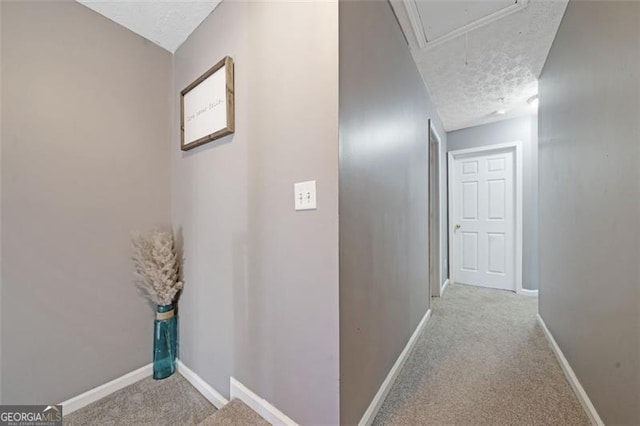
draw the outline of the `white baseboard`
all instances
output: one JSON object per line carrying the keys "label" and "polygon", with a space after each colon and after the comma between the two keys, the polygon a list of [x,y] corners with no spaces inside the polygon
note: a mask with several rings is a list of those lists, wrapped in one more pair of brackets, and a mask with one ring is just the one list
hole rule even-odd
{"label": "white baseboard", "polygon": [[518,294],[537,297],[538,295],[538,290],[536,289],[537,290],[525,289],[523,288],[519,290],[518,289],[517,294]]}
{"label": "white baseboard", "polygon": [[[78,410],[123,388],[152,375],[153,371],[153,364],[149,364],[136,370],[81,394],[65,401],[60,404],[63,405],[63,413],[65,416]],[[188,381],[210,402],[219,409],[229,401],[225,398],[179,360],[177,360],[177,371]]]}
{"label": "white baseboard", "polygon": [[63,406],[63,415],[68,415],[92,403],[134,383],[152,375],[153,369],[153,365],[149,364],[138,369],[97,387],[65,401],[60,404]]}
{"label": "white baseboard", "polygon": [[358,424],[358,426],[369,426],[373,421],[395,381],[398,375],[409,356],[411,351],[415,345],[419,336],[426,325],[431,315],[431,308],[425,314],[391,369]]}
{"label": "white baseboard", "polygon": [[239,399],[249,406],[254,411],[274,426],[286,425],[287,426],[297,426],[297,423],[268,402],[249,389],[233,377],[230,377],[230,399]]}
{"label": "white baseboard", "polygon": [[217,391],[207,383],[198,375],[186,366],[182,361],[178,360],[177,363],[177,371],[210,402],[217,408],[219,409],[226,405],[229,401]]}
{"label": "white baseboard", "polygon": [[449,278],[447,278],[441,288],[440,292],[440,296],[442,296],[444,293],[446,289],[450,283],[450,282]]}
{"label": "white baseboard", "polygon": [[546,326],[544,321],[538,313],[537,319],[558,360],[560,365],[566,376],[577,397],[594,426],[604,426],[604,424],[590,400],[588,396],[561,350],[551,333]]}

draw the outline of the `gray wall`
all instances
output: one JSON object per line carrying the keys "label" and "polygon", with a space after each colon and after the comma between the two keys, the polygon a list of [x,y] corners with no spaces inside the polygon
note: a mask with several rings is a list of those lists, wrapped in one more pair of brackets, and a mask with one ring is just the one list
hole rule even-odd
{"label": "gray wall", "polygon": [[540,313],[604,422],[608,424],[640,424],[640,199],[640,2],[593,2],[571,1],[568,6],[540,79],[539,137],[540,141]]}
{"label": "gray wall", "polygon": [[517,141],[521,141],[523,148],[523,289],[538,289],[538,222],[538,163],[537,116],[526,116],[454,131],[447,134],[448,146],[449,151],[472,148]]}
{"label": "gray wall", "polygon": [[[338,37],[338,7],[336,3],[314,2],[273,3],[225,1],[212,13],[177,51],[174,60],[173,203],[174,225],[184,238],[185,289],[180,302],[181,360],[217,390],[228,396],[231,375],[301,424],[334,424],[338,422]],[[179,150],[178,92],[227,54],[235,60],[236,133],[186,153]],[[293,183],[317,179],[317,211],[294,212]]]}
{"label": "gray wall", "polygon": [[[2,244],[2,195],[2,175],[1,171],[2,159],[2,119],[3,115],[2,110],[2,79],[0,75],[0,405],[3,401],[2,394],[2,385],[3,381],[2,368],[2,316],[1,312],[2,304]],[[0,2],[0,74],[1,76],[2,58],[2,45],[3,47],[2,38],[2,18],[3,2]]]}
{"label": "gray wall", "polygon": [[151,362],[153,311],[133,285],[129,242],[131,230],[170,225],[169,137],[171,54],[75,2],[2,2],[2,282],[2,403],[54,403],[72,397]]}
{"label": "gray wall", "polygon": [[340,419],[342,424],[354,424],[358,422],[429,306],[428,277],[428,160],[428,117],[435,118],[440,135],[446,137],[388,2],[360,2],[340,1],[340,10],[340,334]]}

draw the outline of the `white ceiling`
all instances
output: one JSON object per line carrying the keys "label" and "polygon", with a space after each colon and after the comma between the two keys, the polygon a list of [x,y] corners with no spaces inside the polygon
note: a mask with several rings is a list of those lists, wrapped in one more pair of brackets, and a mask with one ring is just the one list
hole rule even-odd
{"label": "white ceiling", "polygon": [[[537,79],[541,71],[567,4],[567,0],[391,0],[416,62],[447,131],[468,127],[523,115],[536,113],[536,109],[527,103],[527,99],[537,93]],[[77,0],[81,3],[173,53],[222,0]],[[495,114],[499,110],[505,110],[504,114]]]}
{"label": "white ceiling", "polygon": [[[413,55],[445,127],[449,131],[519,116],[536,113],[537,109],[527,103],[527,99],[537,93],[537,82],[567,4],[567,0],[520,0],[516,1],[484,0],[468,1],[392,0],[392,4],[407,38]],[[505,114],[495,114],[499,110],[504,110]],[[419,24],[411,26],[412,19]]]}
{"label": "white ceiling", "polygon": [[84,5],[173,53],[208,15],[216,8],[221,0],[176,0],[172,1],[162,0],[149,1],[139,0],[76,0]]}

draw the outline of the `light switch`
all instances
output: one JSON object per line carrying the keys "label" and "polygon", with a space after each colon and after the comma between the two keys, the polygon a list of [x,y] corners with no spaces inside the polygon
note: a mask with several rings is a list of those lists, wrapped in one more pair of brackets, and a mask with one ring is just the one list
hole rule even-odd
{"label": "light switch", "polygon": [[316,209],[316,181],[308,181],[304,182],[294,183],[295,210],[311,210]]}

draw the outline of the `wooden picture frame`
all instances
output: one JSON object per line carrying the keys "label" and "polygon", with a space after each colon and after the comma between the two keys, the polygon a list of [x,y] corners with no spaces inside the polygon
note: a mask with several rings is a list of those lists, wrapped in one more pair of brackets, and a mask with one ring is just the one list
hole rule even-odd
{"label": "wooden picture frame", "polygon": [[234,100],[234,63],[232,57],[226,56],[203,74],[181,92],[180,106],[181,150],[186,151],[235,132]]}

